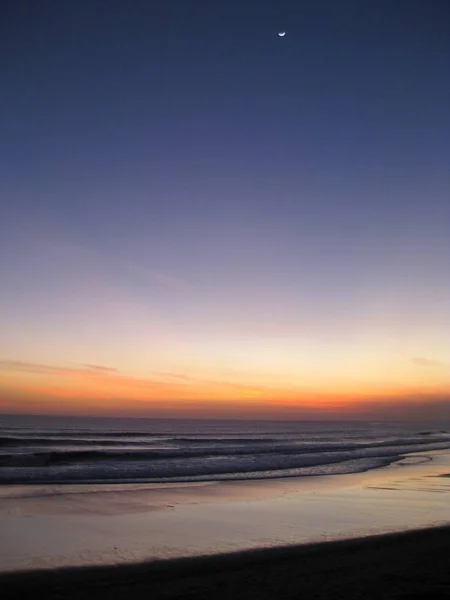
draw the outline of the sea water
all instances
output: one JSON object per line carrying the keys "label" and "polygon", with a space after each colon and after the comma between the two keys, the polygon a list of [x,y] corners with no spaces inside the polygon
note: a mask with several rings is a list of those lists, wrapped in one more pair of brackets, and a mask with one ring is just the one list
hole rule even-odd
{"label": "sea water", "polygon": [[391,464],[418,453],[450,448],[450,432],[437,428],[425,429],[419,425],[402,423],[242,421],[127,419],[2,416],[0,420],[0,484],[24,484],[184,482],[299,477],[356,473]]}

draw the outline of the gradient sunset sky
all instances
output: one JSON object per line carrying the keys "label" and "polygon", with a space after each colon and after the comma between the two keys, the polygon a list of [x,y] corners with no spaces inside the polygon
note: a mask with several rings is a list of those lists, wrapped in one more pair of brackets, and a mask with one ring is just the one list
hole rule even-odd
{"label": "gradient sunset sky", "polygon": [[0,412],[180,417],[279,418],[450,418],[450,2],[441,0],[7,0],[0,7],[1,116],[0,323]]}

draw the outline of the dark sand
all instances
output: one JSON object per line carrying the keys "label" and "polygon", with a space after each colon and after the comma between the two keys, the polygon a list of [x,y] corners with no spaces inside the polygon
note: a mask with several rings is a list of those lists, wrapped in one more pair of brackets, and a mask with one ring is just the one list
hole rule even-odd
{"label": "dark sand", "polygon": [[21,572],[0,575],[0,599],[5,600],[14,598],[79,600],[93,598],[100,600],[108,598],[134,600],[146,598],[153,600],[182,598],[191,600],[204,599],[280,599],[289,598],[322,599],[396,599],[409,600],[450,598],[450,526],[363,538],[355,540],[332,542],[293,547],[252,551],[217,556],[160,561],[140,564],[104,567],[86,567],[45,571]]}

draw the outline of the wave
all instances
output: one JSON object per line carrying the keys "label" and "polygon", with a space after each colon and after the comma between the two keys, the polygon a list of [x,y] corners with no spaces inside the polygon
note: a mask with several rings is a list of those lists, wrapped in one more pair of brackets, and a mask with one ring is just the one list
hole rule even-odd
{"label": "wave", "polygon": [[[99,439],[120,438],[124,437],[128,438],[139,437],[147,438],[158,437],[166,437],[170,433],[164,434],[155,432],[143,431],[121,431],[109,430],[105,431],[93,430],[67,429],[47,430],[40,430],[32,429],[28,430],[24,428],[10,428],[2,426],[0,430],[6,434],[5,438],[10,439],[32,439],[44,437],[48,439],[58,438],[59,439],[65,439],[69,436],[84,437],[88,439]],[[4,439],[2,435],[0,439]]]}
{"label": "wave", "polygon": [[327,428],[296,424],[297,429],[288,431],[273,424],[230,428],[210,427],[194,422],[181,427],[152,425],[150,431],[67,429],[16,429],[0,428],[0,484],[73,483],[123,483],[181,481],[209,481],[229,479],[288,477],[361,471],[391,463],[414,453],[450,448],[450,433],[431,429],[421,431],[395,426],[335,426]]}
{"label": "wave", "polygon": [[[29,452],[23,451],[29,446],[33,447],[41,445],[28,440],[20,446],[22,451],[10,453],[0,452],[0,466],[7,466],[12,463],[16,466],[26,466],[30,464],[52,465],[102,460],[128,461],[173,458],[184,458],[233,455],[292,454],[319,453],[337,451],[352,451],[367,449],[413,446],[417,448],[437,443],[450,444],[450,436],[435,435],[433,441],[420,437],[364,442],[338,443],[334,440],[319,444],[311,441],[283,441],[275,438],[257,439],[250,438],[239,440],[232,438],[220,439],[208,437],[208,444],[198,444],[198,438],[164,438],[166,447],[152,447],[148,441],[133,443],[127,442],[125,448],[123,442],[108,440],[86,440],[69,438],[55,442],[39,438],[44,447],[63,447],[59,450]],[[69,446],[92,446],[96,449],[71,450]],[[182,440],[182,448],[176,445]]]}
{"label": "wave", "polygon": [[[139,434],[139,436],[122,434],[116,439],[117,435],[111,436],[104,435],[96,437],[89,436],[80,433],[75,436],[63,436],[59,434],[53,434],[45,437],[34,435],[23,435],[15,436],[7,435],[0,436],[0,447],[46,446],[81,445],[123,446],[125,437],[132,437],[126,440],[126,445],[148,446],[158,441],[164,441],[169,443],[185,445],[217,445],[236,444],[240,445],[253,444],[258,445],[295,443],[312,445],[318,442],[324,442],[337,444],[336,440],[329,436],[323,437],[309,436],[305,438],[295,435],[280,437],[240,437],[206,436],[202,437],[194,436],[184,437],[156,434]],[[418,432],[415,437],[378,440],[372,441],[368,439],[354,443],[361,445],[392,445],[396,443],[424,444],[429,443],[428,438],[432,436],[440,441],[450,440],[450,435],[444,431],[435,432],[434,431]]]}
{"label": "wave", "polygon": [[43,472],[35,469],[23,470],[22,474],[13,469],[5,469],[0,478],[2,484],[41,484],[119,483],[155,483],[211,481],[253,479],[268,479],[290,477],[313,476],[361,472],[391,464],[404,458],[401,454],[388,456],[352,458],[343,456],[331,459],[326,462],[313,459],[299,463],[296,461],[270,464],[263,462],[259,464],[247,465],[203,465],[200,469],[198,465],[191,465],[190,469],[169,467],[168,465],[161,469],[149,471],[140,465],[134,465],[133,469],[119,470],[112,465],[82,470],[76,469],[54,469],[50,472]]}
{"label": "wave", "polygon": [[[68,437],[24,437],[2,436],[0,439],[0,447],[28,447],[43,446],[47,447],[68,445],[77,446],[84,446],[91,445],[96,446],[100,445],[104,446],[119,447],[124,445],[124,441],[111,439],[99,438],[84,438],[80,437],[76,438]],[[155,438],[152,440],[127,440],[127,445],[139,446],[148,445],[155,442]],[[160,439],[166,439],[160,436]]]}
{"label": "wave", "polygon": [[82,477],[78,474],[73,474],[69,477],[64,473],[55,473],[51,479],[41,477],[36,473],[28,478],[19,478],[11,472],[10,477],[3,477],[2,484],[34,484],[39,485],[51,483],[53,485],[76,484],[101,484],[190,483],[202,483],[232,480],[236,481],[243,480],[274,479],[300,477],[325,476],[344,474],[359,473],[388,466],[405,458],[401,454],[396,456],[359,459],[338,460],[330,463],[306,465],[297,467],[289,466],[268,470],[227,471],[205,472],[194,474],[162,474],[158,476],[149,476],[141,473],[105,472],[100,477],[98,473],[85,473]]}
{"label": "wave", "polygon": [[[238,473],[265,472],[267,477],[272,477],[271,473],[275,471],[308,467],[321,467],[350,460],[396,460],[415,451],[415,446],[392,446],[380,448],[363,448],[359,450],[296,454],[282,453],[275,453],[189,457],[167,458],[163,460],[143,460],[132,453],[127,462],[122,459],[116,460],[110,453],[106,453],[107,460],[98,460],[102,457],[96,452],[93,458],[91,451],[84,453],[84,459],[79,454],[76,461],[65,461],[62,456],[52,456],[52,453],[42,455],[31,455],[18,467],[17,463],[0,468],[0,483],[37,483],[63,481],[67,483],[74,482],[124,480],[158,481],[162,478],[174,477],[189,481],[199,477],[212,479],[225,474],[231,478]],[[450,443],[433,444],[431,449],[437,450],[448,448]],[[15,455],[14,459],[22,459],[21,455]]]}

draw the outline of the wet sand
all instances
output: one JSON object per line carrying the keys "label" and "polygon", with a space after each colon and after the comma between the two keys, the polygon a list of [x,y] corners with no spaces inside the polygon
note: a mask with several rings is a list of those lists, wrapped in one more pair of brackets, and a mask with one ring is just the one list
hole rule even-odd
{"label": "wet sand", "polygon": [[131,595],[157,598],[248,598],[252,597],[323,598],[420,598],[416,594],[432,589],[435,598],[448,597],[448,574],[450,570],[450,530],[442,526],[450,524],[450,452],[443,451],[410,456],[394,466],[353,475],[265,481],[163,485],[5,486],[0,492],[0,598],[82,598],[120,598]]}
{"label": "wet sand", "polygon": [[338,599],[392,599],[409,600],[450,598],[450,527],[446,527],[358,539],[286,548],[251,551],[211,557],[193,558],[121,566],[69,569],[0,575],[0,587],[2,600],[33,600],[37,598],[73,600],[94,598],[98,600],[109,599],[151,598],[155,600],[185,599],[283,599],[292,598]]}

